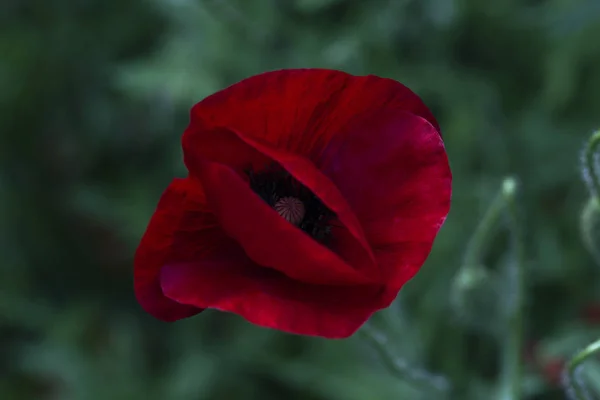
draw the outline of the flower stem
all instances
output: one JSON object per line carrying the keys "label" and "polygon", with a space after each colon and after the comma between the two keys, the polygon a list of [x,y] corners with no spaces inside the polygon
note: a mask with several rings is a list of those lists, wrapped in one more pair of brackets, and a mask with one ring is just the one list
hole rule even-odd
{"label": "flower stem", "polygon": [[589,189],[591,194],[595,199],[599,199],[600,193],[600,181],[599,172],[596,166],[595,160],[598,146],[600,145],[600,130],[596,130],[591,136],[584,149],[582,159],[582,166],[583,178]]}
{"label": "flower stem", "polygon": [[434,390],[440,393],[444,393],[450,391],[450,385],[446,378],[442,376],[434,375],[426,371],[415,368],[409,365],[407,361],[394,355],[388,345],[389,341],[387,336],[367,323],[360,331],[376,351],[390,372],[411,384],[422,389]]}
{"label": "flower stem", "polygon": [[580,218],[580,230],[582,238],[584,244],[598,265],[600,265],[600,250],[597,245],[597,239],[600,228],[600,208],[599,197],[591,196],[583,209]]}
{"label": "flower stem", "polygon": [[574,356],[573,356],[567,364],[565,372],[565,384],[572,397],[577,400],[589,400],[590,398],[583,383],[579,378],[578,375],[586,360],[593,355],[600,352],[600,339],[599,339],[589,345]]}
{"label": "flower stem", "polygon": [[507,311],[507,325],[508,331],[504,338],[502,357],[502,370],[499,400],[517,400],[521,398],[521,363],[523,324],[524,282],[524,251],[523,236],[520,223],[516,198],[517,190],[517,184],[513,178],[508,178],[504,180],[502,192],[508,214],[512,245],[513,259],[509,262],[507,270],[508,286],[510,290]]}
{"label": "flower stem", "polygon": [[463,264],[463,268],[476,268],[476,266],[480,264],[482,255],[488,242],[492,232],[505,206],[505,199],[501,190],[495,197],[477,226],[467,246],[464,257]]}

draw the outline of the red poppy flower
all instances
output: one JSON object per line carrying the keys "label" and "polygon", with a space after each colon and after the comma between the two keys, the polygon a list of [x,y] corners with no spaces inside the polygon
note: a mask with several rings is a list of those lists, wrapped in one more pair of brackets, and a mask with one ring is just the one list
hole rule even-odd
{"label": "red poppy flower", "polygon": [[237,313],[252,323],[293,333],[338,338],[350,336],[377,310],[389,306],[402,286],[416,274],[428,255],[435,237],[450,209],[451,175],[438,124],[423,102],[410,90],[396,81],[370,76],[359,77],[332,70],[306,69],[270,72],[248,78],[202,100],[192,108],[190,123],[183,136],[184,161],[190,176],[174,180],[164,192],[135,256],[135,293],[144,310],[162,320],[171,321],[188,317],[208,308]]}

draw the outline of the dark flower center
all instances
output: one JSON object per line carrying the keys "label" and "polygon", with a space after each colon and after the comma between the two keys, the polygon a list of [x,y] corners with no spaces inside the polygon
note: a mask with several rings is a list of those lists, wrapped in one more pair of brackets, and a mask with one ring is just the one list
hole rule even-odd
{"label": "dark flower center", "polygon": [[310,190],[295,179],[286,171],[279,166],[273,166],[257,173],[251,170],[246,171],[248,176],[251,189],[280,214],[287,221],[297,226],[319,242],[326,244],[331,235],[331,223],[335,213],[325,206],[319,198],[313,194]]}

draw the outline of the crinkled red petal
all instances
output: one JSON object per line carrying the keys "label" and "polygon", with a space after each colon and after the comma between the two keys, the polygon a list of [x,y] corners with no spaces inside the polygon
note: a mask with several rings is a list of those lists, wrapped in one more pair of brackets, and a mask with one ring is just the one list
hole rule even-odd
{"label": "crinkled red petal", "polygon": [[434,117],[418,96],[405,86],[393,80],[374,76],[354,76],[341,71],[321,69],[290,69],[263,73],[241,81],[204,99],[193,107],[191,113],[191,126],[196,130],[225,127],[241,134],[244,138],[258,141],[267,145],[315,160],[322,150],[333,137],[352,126],[368,121],[383,110],[404,110],[427,119],[439,132],[439,127]]}
{"label": "crinkled red petal", "polygon": [[425,119],[401,110],[382,112],[368,123],[354,127],[329,144],[328,148],[324,150],[320,161],[323,173],[335,183],[362,223],[365,234],[386,277],[388,284],[392,286],[401,286],[415,274],[424,262],[430,252],[435,236],[445,220],[450,207],[452,177],[443,143],[437,129]]}
{"label": "crinkled red petal", "polygon": [[238,314],[254,324],[296,334],[319,336],[329,338],[345,338],[355,332],[370,316],[373,312],[392,301],[395,294],[386,291],[384,287],[373,285],[343,286],[325,286],[305,284],[289,278],[272,270],[259,267],[245,256],[240,248],[213,259],[206,258],[192,263],[177,263],[165,265],[161,273],[161,281],[162,289],[167,296],[183,304],[189,304],[201,308],[211,308]]}

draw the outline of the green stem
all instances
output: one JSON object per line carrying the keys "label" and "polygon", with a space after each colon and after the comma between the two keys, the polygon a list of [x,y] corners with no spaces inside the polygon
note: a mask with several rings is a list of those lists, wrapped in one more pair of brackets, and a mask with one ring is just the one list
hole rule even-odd
{"label": "green stem", "polygon": [[488,242],[492,232],[503,210],[505,199],[501,190],[495,197],[477,226],[467,245],[463,262],[463,268],[477,268],[476,266],[480,264],[482,255]]}
{"label": "green stem", "polygon": [[508,331],[504,339],[502,357],[502,369],[500,393],[499,400],[517,400],[521,398],[521,372],[522,351],[524,288],[525,275],[524,266],[524,245],[516,198],[517,185],[514,179],[508,178],[504,180],[502,193],[505,200],[509,219],[509,224],[514,255],[507,268],[508,284],[510,291],[510,301],[507,316],[507,325]]}
{"label": "green stem", "polygon": [[595,354],[600,352],[600,339],[599,339],[589,345],[571,358],[566,367],[565,384],[576,400],[588,400],[589,397],[583,383],[578,378],[578,373],[583,366],[583,363],[590,357]]}
{"label": "green stem", "polygon": [[449,391],[450,385],[445,377],[434,375],[426,371],[415,368],[409,365],[407,361],[394,355],[389,347],[389,341],[386,335],[374,328],[367,322],[359,332],[367,339],[385,364],[389,371],[410,384],[416,387],[427,390],[434,390],[440,393],[444,393]]}
{"label": "green stem", "polygon": [[600,183],[599,172],[595,165],[595,157],[597,149],[600,144],[600,130],[596,130],[591,136],[584,150],[582,161],[583,165],[583,177],[593,197],[599,200],[600,192]]}
{"label": "green stem", "polygon": [[598,231],[600,228],[600,205],[597,198],[595,196],[591,196],[582,211],[580,218],[580,230],[582,238],[584,244],[598,265],[600,265],[600,250],[597,245],[596,240]]}

